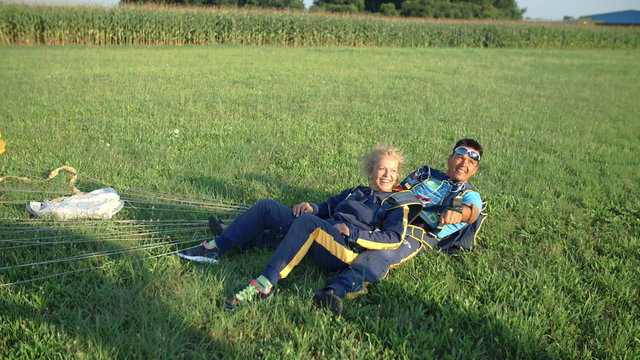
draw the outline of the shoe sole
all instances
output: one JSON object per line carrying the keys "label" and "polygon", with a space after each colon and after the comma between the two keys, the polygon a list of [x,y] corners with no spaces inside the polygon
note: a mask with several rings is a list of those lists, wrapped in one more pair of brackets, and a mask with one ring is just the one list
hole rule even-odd
{"label": "shoe sole", "polygon": [[241,307],[239,306],[234,306],[229,304],[225,302],[225,310],[230,313],[233,313],[235,311],[236,307]]}
{"label": "shoe sole", "polygon": [[214,259],[206,257],[198,256],[191,256],[185,255],[178,253],[179,257],[186,260],[201,263],[205,263],[216,264],[220,261],[218,259]]}
{"label": "shoe sole", "polygon": [[334,295],[324,294],[316,295],[313,299],[315,304],[320,308],[328,309],[335,315],[339,315],[342,311],[343,307],[342,304],[342,300],[338,296]]}
{"label": "shoe sole", "polygon": [[271,300],[273,296],[273,288],[272,290],[267,297],[265,297],[257,300],[245,303],[241,305],[237,305],[229,304],[226,300],[225,303],[225,308],[227,312],[232,313],[237,309],[240,308],[244,308],[252,304],[256,304],[260,302],[266,302]]}

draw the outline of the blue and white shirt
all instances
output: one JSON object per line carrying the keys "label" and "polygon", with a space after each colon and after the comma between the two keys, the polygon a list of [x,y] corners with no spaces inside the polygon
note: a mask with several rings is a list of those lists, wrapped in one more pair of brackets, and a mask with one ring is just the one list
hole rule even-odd
{"label": "blue and white shirt", "polygon": [[437,229],[442,211],[448,206],[452,198],[463,193],[462,201],[472,203],[477,206],[478,209],[482,209],[482,200],[479,193],[468,183],[460,183],[454,180],[439,170],[431,168],[427,166],[423,166],[405,178],[400,185],[403,189],[409,189],[422,200],[425,209],[420,213],[420,217],[430,226],[434,233],[438,238],[442,239],[458,231],[469,224],[464,222],[456,224],[445,225],[442,229]]}

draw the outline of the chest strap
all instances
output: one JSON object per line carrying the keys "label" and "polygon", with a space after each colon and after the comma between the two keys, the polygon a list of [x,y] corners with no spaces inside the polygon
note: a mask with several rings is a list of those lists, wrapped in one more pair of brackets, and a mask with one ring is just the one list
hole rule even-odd
{"label": "chest strap", "polygon": [[400,207],[409,206],[409,212],[407,222],[410,223],[417,217],[422,209],[422,202],[410,191],[398,191],[400,192],[395,192],[383,200],[375,215],[375,223],[378,228],[382,223],[386,212]]}

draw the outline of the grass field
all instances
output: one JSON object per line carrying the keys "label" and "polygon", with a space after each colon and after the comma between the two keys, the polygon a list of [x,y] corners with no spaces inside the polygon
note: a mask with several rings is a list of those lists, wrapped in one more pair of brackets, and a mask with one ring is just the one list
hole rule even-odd
{"label": "grass field", "polygon": [[[320,201],[348,187],[366,182],[358,173],[358,156],[377,142],[387,141],[403,148],[409,160],[404,173],[424,164],[442,168],[453,142],[462,137],[475,137],[485,146],[485,156],[473,183],[488,201],[490,215],[481,232],[478,251],[456,257],[430,252],[396,269],[366,295],[346,301],[344,314],[336,319],[310,305],[311,296],[329,276],[305,261],[278,285],[277,297],[230,315],[223,310],[222,299],[257,274],[268,258],[269,251],[233,252],[216,267],[184,263],[173,256],[137,261],[140,255],[128,254],[83,260],[80,265],[104,268],[0,288],[0,358],[323,358],[384,359],[417,358],[485,359],[580,358],[634,359],[640,357],[639,279],[640,255],[640,121],[640,51],[600,50],[410,49],[225,47],[1,47],[0,52],[0,129],[8,151],[0,157],[0,175],[40,175],[65,163],[106,183],[193,198],[217,198],[248,205],[266,196],[292,206],[301,200]],[[8,243],[0,243],[0,268],[37,260],[61,258],[96,249],[90,245],[5,249]],[[10,229],[29,217],[22,204],[7,203],[36,194],[0,190],[0,227]],[[54,264],[0,271],[1,284],[59,271],[66,264]],[[58,227],[57,233],[90,240],[101,234],[102,225],[87,229],[71,225]],[[7,180],[0,187],[28,190],[42,187]],[[149,215],[129,208],[115,217],[124,220]],[[54,179],[49,186],[65,192],[64,180]],[[172,218],[203,216],[186,212],[171,214]],[[118,248],[118,244],[105,243],[96,248]],[[0,229],[1,239],[14,235]]]}

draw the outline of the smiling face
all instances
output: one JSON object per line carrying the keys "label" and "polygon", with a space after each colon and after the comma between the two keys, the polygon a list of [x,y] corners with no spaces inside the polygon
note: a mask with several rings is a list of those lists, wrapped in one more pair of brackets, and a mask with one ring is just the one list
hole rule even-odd
{"label": "smiling face", "polygon": [[[469,179],[477,172],[478,168],[478,161],[471,159],[468,154],[461,155],[454,153],[449,157],[448,164],[448,169],[447,174],[450,178],[460,182],[465,182]],[[468,146],[465,146],[466,149],[473,150],[478,151],[478,150]]]}
{"label": "smiling face", "polygon": [[380,155],[375,162],[373,167],[369,173],[370,183],[370,187],[374,190],[378,191],[391,192],[398,178],[399,161],[395,156],[389,155]]}

